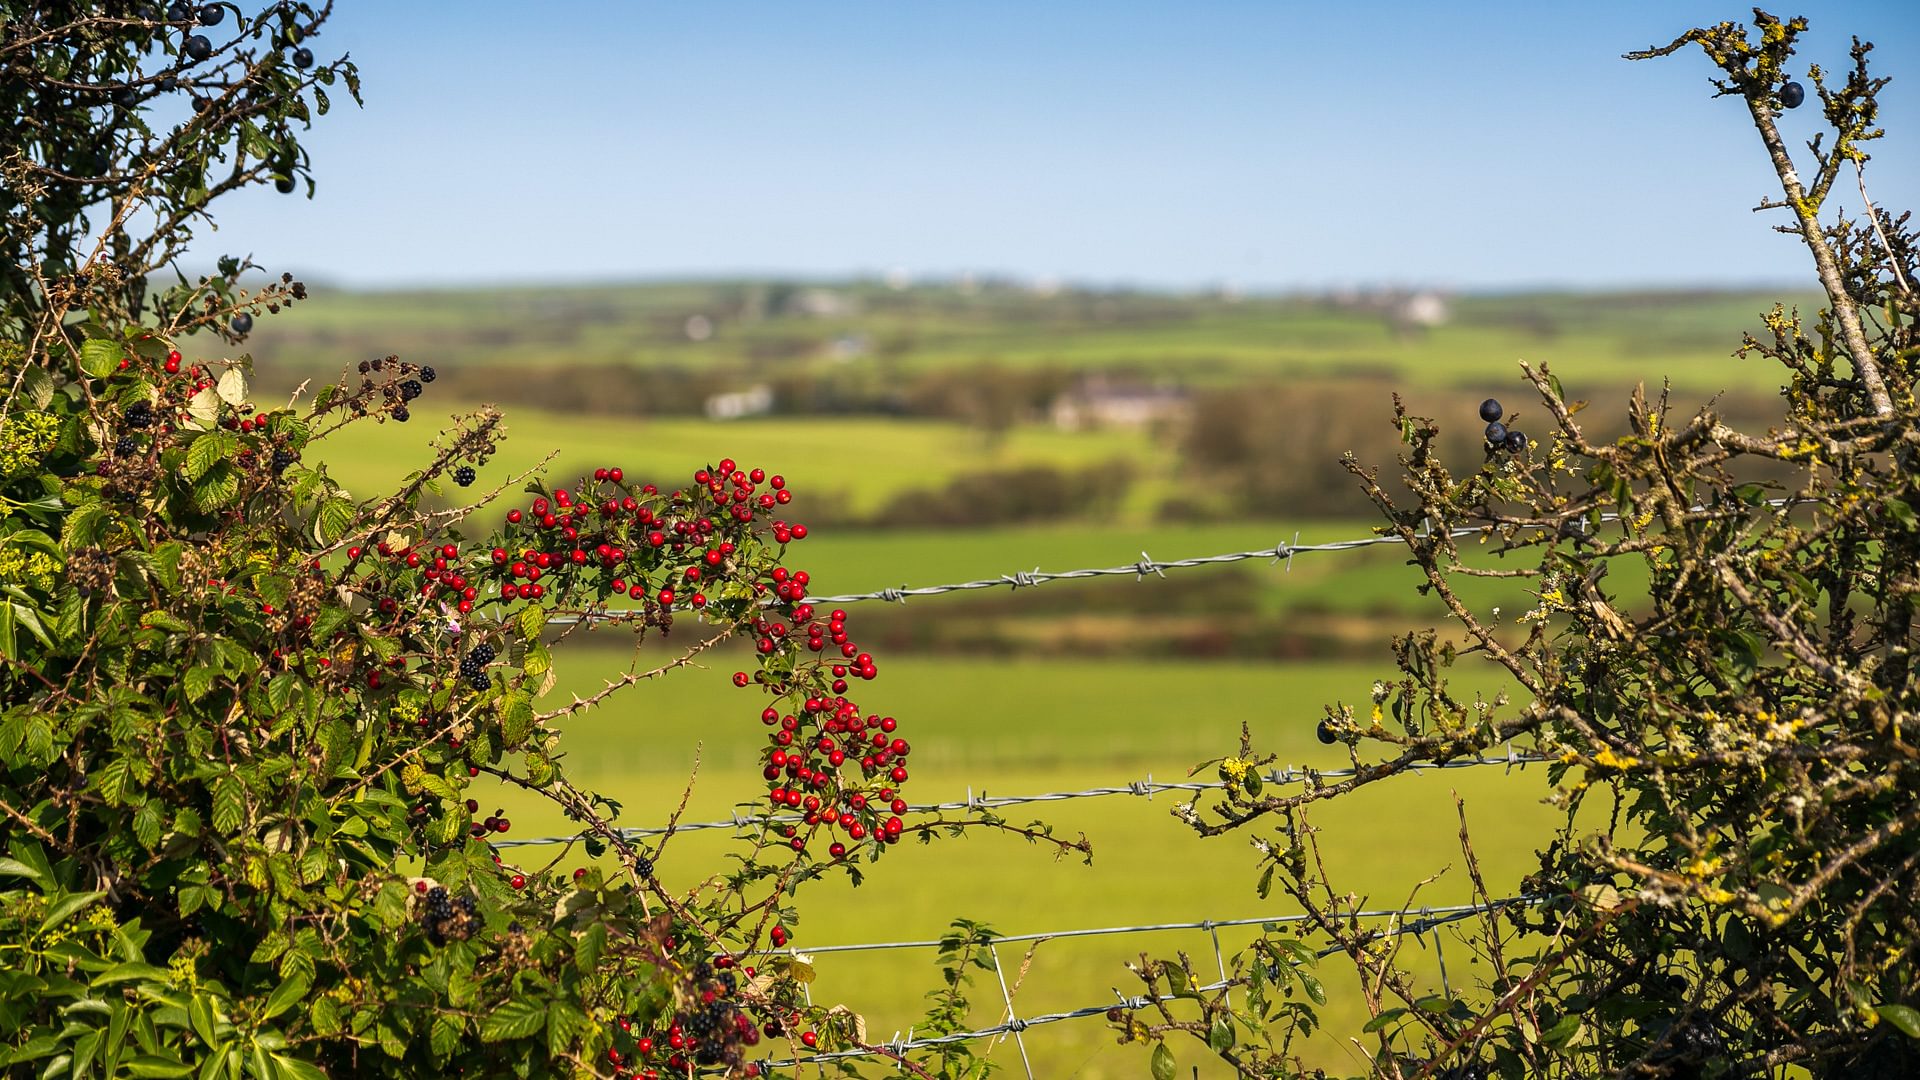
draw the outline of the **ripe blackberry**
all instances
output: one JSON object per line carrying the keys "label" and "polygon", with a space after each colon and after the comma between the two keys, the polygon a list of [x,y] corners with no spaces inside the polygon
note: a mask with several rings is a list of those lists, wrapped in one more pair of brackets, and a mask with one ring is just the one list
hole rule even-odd
{"label": "ripe blackberry", "polygon": [[361,361],[357,366],[358,372],[363,375],[369,373],[372,365],[367,361]]}
{"label": "ripe blackberry", "polygon": [[463,465],[455,469],[452,477],[459,486],[466,487],[474,483],[477,477],[475,469],[470,466]]}
{"label": "ripe blackberry", "polygon": [[410,419],[410,412],[405,406],[399,406],[394,409],[392,413],[392,418],[398,422],[405,422]]}
{"label": "ripe blackberry", "polygon": [[131,436],[123,436],[116,442],[115,451],[117,455],[124,456],[133,454],[137,448],[137,441]]}
{"label": "ripe blackberry", "polygon": [[426,383],[432,383],[437,377],[437,373],[433,367],[423,365],[419,370],[421,380]]}
{"label": "ripe blackberry", "polygon": [[493,661],[497,654],[496,649],[490,644],[482,643],[470,650],[460,663],[459,674],[474,689],[483,691],[489,687],[490,683],[483,669]]}
{"label": "ripe blackberry", "polygon": [[410,401],[420,396],[423,391],[422,383],[415,379],[406,379],[399,384],[402,401]]}
{"label": "ripe blackberry", "polygon": [[636,857],[636,861],[635,866],[638,873],[643,877],[650,877],[654,869],[654,865],[651,859],[646,856],[642,855]]}
{"label": "ripe blackberry", "polygon": [[277,475],[281,473],[289,466],[298,460],[298,454],[283,448],[274,450],[271,460],[273,473]]}
{"label": "ripe blackberry", "polygon": [[143,429],[151,425],[154,419],[154,413],[150,402],[142,400],[133,403],[127,406],[124,412],[124,419],[128,427],[136,429]]}
{"label": "ripe blackberry", "polygon": [[421,907],[421,922],[431,941],[436,945],[443,944],[448,940],[466,940],[480,927],[476,902],[471,896],[463,896],[456,900],[450,897],[445,887],[436,886],[423,897]]}

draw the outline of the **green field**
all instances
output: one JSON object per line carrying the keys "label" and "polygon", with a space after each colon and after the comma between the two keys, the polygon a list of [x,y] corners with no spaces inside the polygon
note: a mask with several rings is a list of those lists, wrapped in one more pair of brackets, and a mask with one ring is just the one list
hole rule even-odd
{"label": "green field", "polygon": [[[1071,291],[1046,296],[1010,286],[965,292],[936,286],[897,292],[867,282],[710,282],[367,293],[314,290],[317,300],[263,321],[249,345],[292,370],[327,372],[361,359],[393,353],[418,362],[506,367],[531,373],[561,365],[668,367],[766,377],[801,374],[898,379],[933,370],[993,363],[1012,369],[1120,368],[1204,384],[1307,375],[1346,377],[1360,370],[1415,386],[1475,385],[1511,377],[1516,359],[1549,362],[1566,379],[1613,387],[1668,376],[1689,392],[1772,388],[1778,376],[1764,365],[1729,360],[1743,330],[1758,330],[1760,314],[1777,301],[1812,307],[1809,295],[1741,292],[1474,295],[1452,298],[1449,321],[1422,333],[1396,330],[1375,298],[1248,297]],[[688,340],[685,321],[699,315],[714,328],[707,340]],[[860,342],[852,356],[835,343]]]}
{"label": "green field", "polygon": [[[471,501],[534,467],[559,484],[601,465],[672,485],[724,455],[785,474],[797,496],[787,517],[818,526],[786,553],[819,596],[1248,551],[1369,536],[1378,520],[1360,498],[1323,494],[1315,513],[1211,521],[1246,477],[1196,468],[1179,436],[1160,430],[1060,431],[1031,413],[1002,428],[928,414],[818,413],[719,423],[642,408],[629,414],[595,399],[595,371],[615,371],[639,387],[697,376],[718,387],[760,380],[853,387],[869,405],[893,389],[967,390],[967,380],[1097,371],[1285,395],[1284,379],[1303,375],[1351,384],[1338,409],[1386,409],[1391,392],[1411,386],[1413,406],[1471,410],[1479,386],[1512,387],[1515,357],[1550,360],[1563,379],[1595,394],[1670,372],[1685,395],[1772,387],[1773,372],[1726,357],[1769,298],[1742,294],[1462,297],[1449,323],[1425,333],[1394,332],[1379,313],[1322,301],[927,289],[833,286],[851,305],[832,317],[796,311],[782,285],[725,283],[334,296],[263,323],[251,346],[281,371],[327,375],[358,359],[395,352],[453,373],[415,406],[413,423],[360,424],[308,451],[360,498],[378,495],[430,459],[424,444],[460,404],[459,366],[489,370],[506,387],[507,440],[474,489],[443,488],[442,502]],[[1382,547],[1047,584],[855,606],[854,631],[880,658],[881,680],[860,690],[863,706],[897,716],[914,749],[910,799],[926,802],[1183,780],[1198,763],[1233,752],[1242,726],[1283,764],[1333,768],[1350,762],[1312,737],[1323,704],[1363,702],[1374,679],[1392,675],[1389,635],[1447,621],[1397,547]],[[985,834],[893,849],[858,889],[837,878],[801,892],[795,947],[933,939],[958,916],[1013,933],[1288,915],[1288,901],[1257,898],[1251,835],[1201,841],[1171,816],[1174,794],[1047,801],[1005,812],[1092,841],[1091,867],[1014,838]],[[1397,908],[1425,878],[1415,906],[1468,900],[1452,795],[1464,797],[1491,889],[1513,891],[1556,822],[1542,768],[1512,772],[1490,767],[1404,777],[1318,810],[1312,817],[1338,886],[1369,907]],[[570,776],[623,802],[627,826],[661,825],[694,779],[686,820],[722,820],[760,790],[761,699],[726,678],[746,656],[715,649],[701,665],[631,691],[563,728]],[[902,493],[937,491],[958,475],[1039,465],[1077,471],[1122,462],[1135,479],[1123,503],[1101,519],[990,527],[880,528],[864,522]],[[1213,943],[1199,931],[1053,939],[1037,947],[1016,1001],[1021,1016],[1099,1004],[1139,991],[1123,964],[1184,949],[1209,967]],[[860,1011],[877,1041],[907,1034],[937,978],[930,949],[819,954],[815,997]],[[1037,1077],[1143,1076],[1147,1060],[1092,1018],[1029,1029],[1023,1040]],[[621,652],[622,630],[573,636],[559,647],[560,694],[593,692],[613,672],[667,658]],[[1309,1064],[1363,1072],[1351,1041],[1365,1016],[1340,961],[1326,961],[1328,1029],[1304,1051]],[[1324,469],[1366,417],[1328,416],[1251,468]],[[723,869],[732,829],[679,835],[658,860],[663,879],[684,889]],[[1533,603],[1526,581],[1462,579],[1459,594],[1478,617],[1511,629]],[[564,819],[524,792],[480,794],[514,818],[513,838],[565,832]],[[1645,571],[1618,564],[1607,585],[1627,608],[1644,592]],[[1466,943],[1450,937],[1446,957],[1456,984],[1480,977]],[[997,981],[976,986],[976,1027],[1003,1019]],[[561,380],[576,406],[542,410],[538,379]],[[1492,674],[1463,662],[1455,690],[1497,690]],[[1436,978],[1431,936],[1406,953],[1424,979]],[[683,324],[694,313],[714,320],[712,340],[687,341]],[[1223,1075],[1184,1046],[1178,1075]],[[836,358],[827,345],[851,334],[872,345],[864,354]],[[1187,513],[1179,500],[1218,488],[1227,496]],[[1020,1076],[1019,1047],[1001,1043],[992,1056]],[[1366,459],[1389,467],[1398,444],[1374,441]],[[510,849],[531,870],[559,849]],[[1221,931],[1228,952],[1249,940],[1245,930]],[[582,858],[573,853],[549,868],[567,874]],[[1023,955],[1002,951],[1012,979]],[[477,513],[484,529],[504,504]]]}
{"label": "green field", "polygon": [[[1320,702],[1361,700],[1384,666],[1017,663],[942,660],[886,662],[883,678],[863,690],[863,705],[897,715],[914,748],[914,801],[1075,790],[1144,780],[1179,781],[1196,763],[1234,751],[1242,722],[1283,763],[1330,768],[1349,763],[1343,753],[1312,738]],[[984,920],[1006,933],[1281,915],[1294,909],[1278,897],[1261,902],[1252,891],[1254,857],[1242,837],[1201,842],[1168,814],[1177,796],[1163,792],[1150,800],[1129,794],[1011,808],[1003,813],[1016,824],[1045,819],[1069,838],[1084,833],[1095,848],[1093,865],[1061,861],[1021,840],[986,834],[896,849],[873,868],[863,887],[827,880],[800,893],[796,947],[933,938],[956,916]],[[660,825],[680,799],[699,754],[700,766],[686,821],[726,818],[737,800],[762,788],[756,767],[764,736],[756,692],[731,687],[725,660],[641,687],[565,727],[566,765],[574,779],[625,802],[624,825]],[[1556,815],[1539,804],[1546,781],[1538,767],[1510,774],[1494,767],[1408,777],[1329,807],[1314,817],[1338,882],[1376,906],[1397,907],[1417,880],[1446,871],[1418,900],[1434,906],[1468,899],[1450,793],[1464,796],[1493,889],[1512,888]],[[1129,987],[1124,961],[1185,949],[1211,964],[1211,946],[1199,931],[1056,940],[1039,946],[1016,1005],[1024,1015],[1101,1003]],[[879,1039],[910,1026],[935,978],[929,949],[819,956],[816,1000],[843,1001],[861,1013]],[[1141,1076],[1146,1061],[1137,1049],[1114,1046],[1102,1021],[1090,1018],[1033,1029],[1024,1037],[1038,1076]],[[678,836],[659,860],[663,879],[683,887],[714,871],[730,841],[718,830]],[[564,679],[555,693],[586,692],[633,658],[605,648],[566,648],[559,655]],[[510,812],[516,838],[565,831],[565,820],[522,793],[480,794]],[[1354,1030],[1363,1016],[1336,960],[1321,971],[1335,997],[1326,1014],[1334,1029]],[[974,1020],[985,1026],[1000,1020],[997,984],[980,985]],[[1329,1066],[1346,1062],[1338,1040],[1321,1040],[1310,1055]],[[1472,978],[1467,948],[1455,943],[1453,978]],[[1018,1073],[1017,1049],[1008,1044],[994,1053]],[[1228,952],[1247,940],[1246,931],[1222,931]],[[540,857],[524,849],[512,853],[528,868]],[[1002,960],[1017,969],[1020,954],[1010,948]]]}

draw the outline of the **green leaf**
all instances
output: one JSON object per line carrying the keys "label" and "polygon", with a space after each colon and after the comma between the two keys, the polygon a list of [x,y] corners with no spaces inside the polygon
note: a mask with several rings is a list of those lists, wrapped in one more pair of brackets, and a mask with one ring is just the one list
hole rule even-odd
{"label": "green leaf", "polygon": [[188,1006],[189,1021],[195,1032],[204,1044],[210,1048],[214,1046],[216,1037],[214,1004],[211,997],[203,992],[194,996]]}
{"label": "green leaf", "polygon": [[239,367],[232,367],[222,373],[216,382],[216,392],[221,399],[231,405],[239,406],[248,400],[248,387],[246,375]]}
{"label": "green leaf", "polygon": [[306,994],[311,984],[307,978],[296,976],[284,980],[269,996],[265,1004],[261,1015],[267,1019],[280,1015],[299,1002]]}
{"label": "green leaf", "polygon": [[1303,970],[1297,970],[1296,974],[1309,998],[1317,1005],[1324,1006],[1327,1002],[1327,996],[1323,985],[1315,976]]}
{"label": "green leaf", "polygon": [[1362,1032],[1367,1034],[1377,1032],[1387,1027],[1407,1013],[1405,1008],[1393,1008],[1381,1012],[1369,1020],[1363,1025]]}
{"label": "green leaf", "polygon": [[1875,1011],[1880,1017],[1911,1038],[1920,1040],[1920,1010],[1902,1004],[1884,1004],[1875,1007]]}
{"label": "green leaf", "polygon": [[283,1076],[295,1080],[328,1080],[325,1073],[316,1066],[308,1062],[279,1053],[274,1053],[270,1057]]}
{"label": "green leaf", "polygon": [[224,834],[231,834],[240,828],[244,820],[244,786],[237,774],[227,773],[216,778],[211,785],[213,800],[213,824],[215,831]]}
{"label": "green leaf", "polygon": [[193,1067],[174,1060],[149,1054],[141,1054],[124,1063],[124,1067],[133,1077],[144,1078],[172,1078],[190,1076],[194,1071]]}
{"label": "green leaf", "polygon": [[515,997],[508,1000],[493,1008],[481,1030],[480,1037],[483,1042],[499,1042],[529,1037],[539,1032],[546,1025],[548,1013],[541,1003],[526,997]]}
{"label": "green leaf", "polygon": [[60,925],[79,912],[96,902],[106,894],[102,890],[67,895],[51,905],[41,923],[38,932],[42,934]]}
{"label": "green leaf", "polygon": [[1163,1042],[1156,1044],[1151,1056],[1150,1067],[1153,1080],[1173,1080],[1177,1068],[1174,1056],[1170,1049]]}
{"label": "green leaf", "polygon": [[524,691],[516,691],[503,701],[502,720],[502,746],[507,749],[514,749],[524,744],[532,727],[534,716],[530,697]]}
{"label": "green leaf", "polygon": [[79,366],[86,375],[96,378],[104,378],[116,371],[120,360],[125,356],[126,350],[120,342],[103,339],[93,339],[83,343],[80,351]]}
{"label": "green leaf", "polygon": [[1582,1020],[1576,1015],[1568,1015],[1562,1017],[1540,1035],[1542,1042],[1555,1049],[1563,1049],[1576,1038],[1582,1028]]}
{"label": "green leaf", "polygon": [[565,1001],[556,999],[549,1006],[547,1023],[548,1049],[551,1056],[558,1057],[570,1050],[577,1034],[588,1026],[588,1017],[575,1006]]}
{"label": "green leaf", "polygon": [[344,498],[331,498],[321,504],[315,518],[316,536],[322,544],[331,545],[344,536],[356,517],[355,505]]}
{"label": "green leaf", "polygon": [[234,499],[239,489],[239,473],[223,462],[193,485],[192,494],[193,503],[198,509],[209,513],[224,507]]}
{"label": "green leaf", "polygon": [[189,481],[198,481],[218,464],[232,456],[236,448],[236,442],[224,432],[212,431],[197,437],[189,446],[181,470],[181,475]]}
{"label": "green leaf", "polygon": [[169,977],[169,970],[142,962],[123,962],[107,969],[92,979],[91,985],[98,986],[138,979],[160,982],[166,982]]}

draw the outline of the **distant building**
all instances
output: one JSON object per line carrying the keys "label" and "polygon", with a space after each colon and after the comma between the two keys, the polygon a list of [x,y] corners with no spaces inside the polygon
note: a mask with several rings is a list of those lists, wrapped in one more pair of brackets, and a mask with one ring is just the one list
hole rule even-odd
{"label": "distant building", "polygon": [[1078,385],[1056,397],[1049,410],[1052,423],[1061,430],[1074,431],[1108,428],[1143,429],[1183,422],[1191,416],[1192,404],[1189,395],[1179,387],[1162,384],[1148,384],[1095,375],[1081,379]]}
{"label": "distant building", "polygon": [[771,387],[761,384],[744,391],[717,394],[709,397],[705,403],[705,411],[710,420],[723,421],[765,415],[771,411],[774,403],[774,395]]}
{"label": "distant building", "polygon": [[857,301],[846,294],[823,288],[808,288],[798,292],[788,301],[788,309],[795,313],[820,318],[836,318],[856,314],[860,308]]}

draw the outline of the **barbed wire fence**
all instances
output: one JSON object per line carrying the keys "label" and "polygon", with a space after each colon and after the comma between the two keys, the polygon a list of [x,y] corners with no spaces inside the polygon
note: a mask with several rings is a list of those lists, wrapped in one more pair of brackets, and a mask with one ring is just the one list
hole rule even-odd
{"label": "barbed wire fence", "polygon": [[[1125,1010],[1146,1008],[1172,998],[1115,994],[1115,1001],[1023,1017],[1017,1012],[997,949],[1001,944],[1099,936],[1200,930],[1208,933],[1220,980],[1190,989],[1206,994],[1232,986],[1218,930],[1246,926],[1275,927],[1309,921],[1314,915],[1290,915],[1070,929],[986,938],[1006,1012],[1001,1022],[975,1030],[916,1037],[912,1029],[883,1044],[761,1061],[764,1070],[879,1056],[901,1057],[913,1050],[977,1040],[1014,1038],[1028,1080],[1036,1076],[1022,1034],[1031,1028]],[[1155,559],[1143,550],[1137,563],[1057,571],[1016,571],[993,577],[930,586],[885,588],[864,592],[806,597],[802,602],[814,605],[882,601],[902,604],[908,599],[999,588],[1022,589],[1056,581],[1132,577],[1136,582],[1177,570],[1265,559],[1290,571],[1296,556],[1346,552],[1407,543],[1401,535],[1380,535],[1302,544],[1296,531],[1293,541],[1262,548],[1172,560]],[[1514,896],[1474,904],[1342,912],[1339,917],[1349,920],[1388,920],[1375,939],[1413,936],[1424,945],[1430,932],[1443,991],[1452,994],[1438,927],[1514,906],[1545,903],[1540,896]],[[1122,796],[1151,798],[1161,792],[1199,793],[1231,786],[1224,782],[1156,782],[1149,773],[1146,779],[1108,787],[1013,796],[975,796],[970,788],[964,800],[909,806],[912,812],[972,811],[1026,804]],[[737,813],[727,819],[618,831],[633,841],[680,832],[766,827],[803,821],[803,814]],[[1507,746],[1504,755],[1407,766],[1408,773],[1497,766],[1509,773],[1528,765],[1556,760]],[[1366,771],[1365,767],[1320,770],[1288,765],[1261,773],[1264,783],[1282,785],[1351,777]],[[940,940],[846,943],[785,952],[796,958],[828,954],[940,947]],[[548,625],[622,622],[638,613],[610,610],[553,615]],[[562,844],[584,840],[585,834],[493,841],[496,849]],[[1489,526],[1458,526],[1445,531],[1449,539],[1499,534]],[[1591,523],[1583,517],[1567,525],[1583,532],[1621,517],[1609,511]],[[1794,499],[1767,499],[1770,508],[1792,507]],[[1338,944],[1317,951],[1322,959],[1343,949]],[[1432,536],[1431,523],[1422,523],[1416,539]]]}
{"label": "barbed wire fence", "polygon": [[[762,1068],[768,1069],[880,1056],[902,1057],[909,1051],[974,1040],[1014,1038],[1028,1080],[1036,1076],[1024,1043],[1023,1033],[1034,1027],[1107,1014],[1113,1010],[1132,1011],[1174,1000],[1173,995],[1122,995],[1116,988],[1114,1001],[1022,1017],[1016,1009],[998,952],[999,945],[1077,938],[1200,930],[1208,933],[1220,979],[1190,988],[1191,993],[1206,994],[1232,987],[1218,930],[1257,925],[1267,930],[1313,920],[1312,914],[1271,916],[1085,928],[990,936],[979,941],[990,949],[1006,1012],[1002,1021],[984,1028],[917,1038],[912,1029],[878,1045],[761,1061]],[[1411,935],[1424,945],[1430,933],[1445,993],[1450,994],[1439,927],[1511,907],[1545,904],[1546,897],[1527,895],[1500,898],[1477,903],[1402,909],[1376,909],[1334,913],[1343,920],[1385,920],[1390,924],[1371,940],[1395,939]],[[805,950],[787,949],[788,956],[804,961],[824,954],[942,947],[941,940],[911,940],[822,946]],[[1337,944],[1315,951],[1318,959],[1344,950]]]}
{"label": "barbed wire fence", "polygon": [[[970,788],[965,799],[908,806],[909,813],[987,810],[1008,806],[1118,796],[1152,797],[1159,792],[1202,792],[1239,786],[1220,781],[1158,782],[1149,773],[1146,779],[1118,785],[1068,791],[1008,796],[974,795]],[[805,816],[797,813],[736,813],[730,818],[657,827],[639,827],[614,830],[621,838],[632,841],[675,833],[728,829],[736,830],[804,822]],[[1531,764],[1551,762],[1558,759],[1522,752],[1509,744],[1504,755],[1474,757],[1442,763],[1406,765],[1401,772],[1427,772],[1496,766],[1510,773]],[[1342,779],[1364,774],[1367,768],[1314,769],[1310,767],[1288,765],[1260,772],[1263,783],[1277,785],[1305,784],[1310,779]],[[557,845],[581,841],[594,834],[585,833],[490,841],[495,849]]]}

